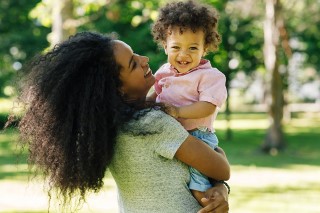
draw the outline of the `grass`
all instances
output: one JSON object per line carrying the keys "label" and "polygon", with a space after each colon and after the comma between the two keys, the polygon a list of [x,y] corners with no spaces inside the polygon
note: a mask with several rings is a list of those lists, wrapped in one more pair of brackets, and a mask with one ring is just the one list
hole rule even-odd
{"label": "grass", "polygon": [[[294,114],[291,121],[285,124],[284,129],[286,133],[287,148],[284,152],[280,152],[272,156],[262,153],[259,148],[262,143],[268,123],[265,114],[254,113],[248,114],[233,114],[230,124],[233,132],[233,138],[228,141],[224,139],[225,131],[227,125],[222,114],[218,118],[215,124],[220,144],[226,152],[232,167],[232,176],[229,182],[231,187],[230,204],[230,213],[265,213],[269,212],[280,213],[295,212],[314,213],[319,212],[320,206],[319,202],[320,198],[320,162],[319,158],[320,154],[320,114]],[[42,188],[41,180],[28,181],[29,174],[26,163],[26,155],[22,153],[21,158],[17,161],[17,153],[14,141],[17,136],[16,131],[10,130],[0,135],[0,212],[47,212],[47,198]],[[80,212],[91,212],[95,213],[104,212],[112,213],[117,211],[117,203],[115,183],[109,173],[105,179],[105,185],[101,192],[90,196]]]}
{"label": "grass", "polygon": [[232,140],[228,141],[224,140],[226,126],[226,122],[222,120],[222,115],[216,123],[217,129],[217,134],[220,140],[220,144],[226,151],[229,157],[230,163],[234,165],[244,165],[249,166],[253,165],[261,167],[285,168],[293,164],[310,165],[320,166],[319,156],[320,152],[319,147],[320,149],[320,114],[315,114],[311,117],[307,117],[300,114],[295,114],[290,122],[284,126],[286,144],[287,146],[285,151],[274,156],[265,155],[260,151],[260,147],[263,141],[268,124],[265,114],[253,114],[247,115],[243,114],[240,118],[238,113],[231,119],[231,127],[234,131]]}
{"label": "grass", "polygon": [[232,175],[229,182],[232,187],[232,193],[230,197],[230,204],[231,212],[236,213],[267,213],[271,212],[280,213],[295,212],[314,213],[319,212],[320,208],[319,199],[320,201],[320,185],[319,181],[320,175],[320,133],[319,129],[320,125],[320,118],[319,114],[294,114],[291,121],[284,126],[285,136],[287,143],[285,151],[272,156],[264,154],[260,150],[268,123],[265,115],[261,114],[238,114],[233,116],[230,124],[233,130],[233,138],[229,141],[224,140],[226,126],[226,122],[221,119],[216,123],[217,127],[217,133],[220,140],[220,145],[225,149],[232,167]]}

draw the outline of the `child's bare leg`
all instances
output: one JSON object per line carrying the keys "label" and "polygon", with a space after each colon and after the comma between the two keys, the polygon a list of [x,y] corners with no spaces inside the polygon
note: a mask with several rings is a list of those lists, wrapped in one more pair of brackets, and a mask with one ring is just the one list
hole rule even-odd
{"label": "child's bare leg", "polygon": [[191,190],[191,191],[193,195],[199,203],[200,205],[204,207],[207,206],[200,200],[205,197],[205,193],[200,191],[195,190]]}

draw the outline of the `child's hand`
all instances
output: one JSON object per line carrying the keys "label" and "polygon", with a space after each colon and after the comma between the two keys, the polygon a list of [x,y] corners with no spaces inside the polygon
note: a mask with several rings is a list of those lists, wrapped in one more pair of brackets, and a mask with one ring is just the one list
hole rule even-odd
{"label": "child's hand", "polygon": [[179,116],[179,107],[177,107],[171,104],[167,103],[163,103],[165,107],[165,109],[164,109],[166,113],[175,118],[178,118]]}

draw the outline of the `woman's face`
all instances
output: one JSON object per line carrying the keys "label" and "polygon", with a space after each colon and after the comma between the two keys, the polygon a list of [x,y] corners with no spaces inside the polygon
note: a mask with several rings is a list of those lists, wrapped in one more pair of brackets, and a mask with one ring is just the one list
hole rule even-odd
{"label": "woman's face", "polygon": [[133,52],[130,46],[123,42],[115,39],[114,44],[114,51],[116,62],[121,66],[120,73],[120,78],[122,85],[120,89],[125,96],[126,101],[130,102],[137,101],[145,100],[147,94],[149,90],[153,85],[155,83],[155,79],[149,67],[148,61],[149,61],[148,57],[138,55]]}

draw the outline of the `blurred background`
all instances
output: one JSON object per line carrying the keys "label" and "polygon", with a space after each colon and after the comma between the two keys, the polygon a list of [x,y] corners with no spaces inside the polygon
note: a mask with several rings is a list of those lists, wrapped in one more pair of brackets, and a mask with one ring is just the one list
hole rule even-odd
{"label": "blurred background", "polygon": [[[213,5],[220,13],[219,31],[222,37],[222,42],[218,51],[205,57],[227,76],[228,99],[218,116],[215,126],[221,147],[225,149],[232,167],[230,203],[230,213],[282,213],[293,212],[316,213],[320,212],[320,66],[320,0],[203,0],[202,2]],[[151,36],[150,27],[158,15],[157,9],[168,1],[162,0],[0,0],[0,128],[2,129],[10,113],[15,113],[17,89],[16,78],[26,62],[36,54],[47,50],[77,32],[90,30],[102,33],[116,33],[120,39],[129,44],[136,53],[150,57],[150,66],[154,72],[167,59],[162,50],[158,48]],[[26,151],[16,146],[17,132],[15,128],[0,132],[0,212],[48,212],[48,199],[41,180],[32,178],[32,172],[28,170]],[[111,175],[106,173],[105,186],[98,194],[91,194],[80,212],[117,212],[116,187]],[[54,204],[49,211],[56,212]]]}

